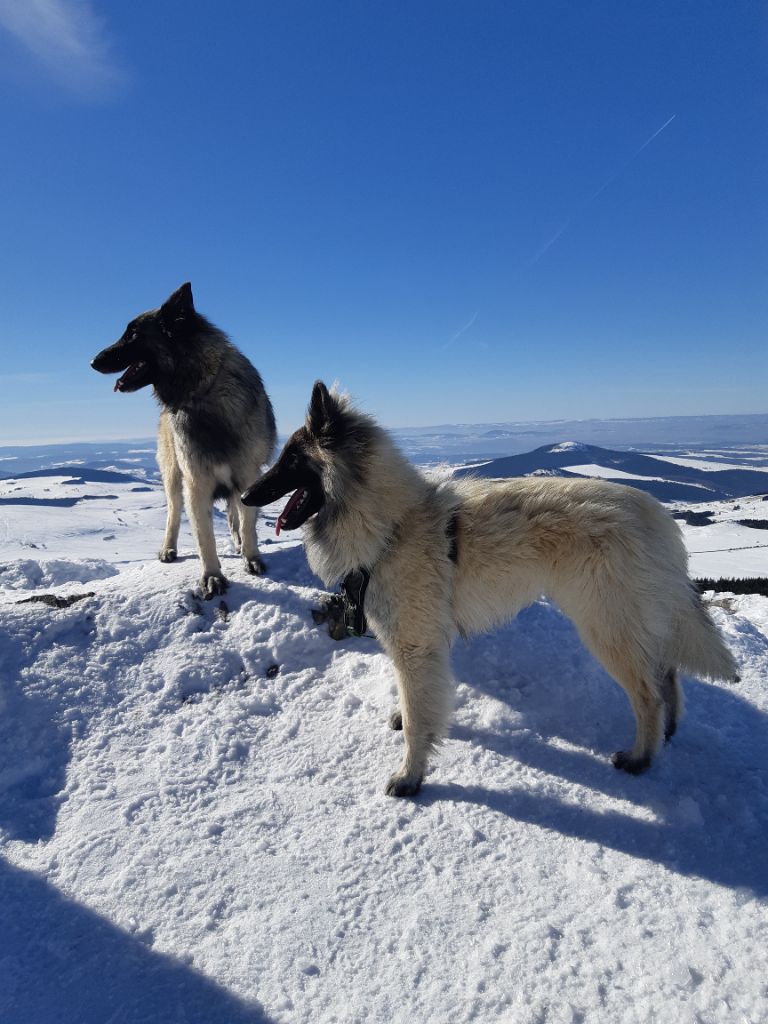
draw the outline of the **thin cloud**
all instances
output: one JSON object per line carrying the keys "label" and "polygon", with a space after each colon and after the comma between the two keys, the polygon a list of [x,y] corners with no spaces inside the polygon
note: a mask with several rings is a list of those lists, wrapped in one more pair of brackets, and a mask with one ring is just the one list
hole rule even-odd
{"label": "thin cloud", "polygon": [[93,12],[91,0],[0,0],[0,29],[4,30],[58,81],[77,93],[91,97],[110,94],[125,81],[125,74],[112,55],[110,43],[102,21]]}

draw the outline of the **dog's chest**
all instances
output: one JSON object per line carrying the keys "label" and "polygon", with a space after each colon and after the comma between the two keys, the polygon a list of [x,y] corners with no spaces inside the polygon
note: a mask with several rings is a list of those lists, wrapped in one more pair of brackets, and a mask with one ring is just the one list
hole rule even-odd
{"label": "dog's chest", "polygon": [[203,461],[217,463],[229,463],[238,449],[238,438],[231,424],[224,418],[212,410],[205,409],[182,410],[172,413],[171,421],[176,445],[186,456],[189,461]]}

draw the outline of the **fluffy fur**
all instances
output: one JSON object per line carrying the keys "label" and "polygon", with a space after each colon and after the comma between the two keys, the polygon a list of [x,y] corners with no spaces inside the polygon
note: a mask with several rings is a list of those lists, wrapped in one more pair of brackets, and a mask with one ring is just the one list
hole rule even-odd
{"label": "fluffy fur", "polygon": [[212,518],[213,501],[225,497],[228,503],[228,519],[235,546],[243,556],[247,570],[255,575],[264,571],[257,544],[255,510],[243,506],[237,497],[245,484],[259,476],[275,445],[275,423],[272,408],[257,369],[229,342],[228,337],[194,309],[191,287],[187,282],[157,309],[143,313],[131,321],[120,339],[93,358],[92,367],[102,373],[124,372],[115,385],[115,391],[129,392],[151,385],[162,408],[158,437],[158,459],[167,498],[167,524],[159,559],[164,562],[175,561],[182,508],[185,499],[202,566],[201,586],[206,599],[227,589],[216,549]]}
{"label": "fluffy fur", "polygon": [[311,566],[329,586],[357,566],[366,566],[371,574],[365,609],[369,621],[395,665],[400,705],[390,724],[404,730],[405,758],[386,786],[388,795],[413,795],[420,787],[430,754],[447,730],[453,705],[449,650],[454,635],[486,630],[510,617],[545,593],[575,622],[583,641],[627,693],[637,721],[634,748],[613,754],[613,764],[634,774],[647,768],[663,737],[671,738],[683,709],[678,669],[713,679],[734,679],[736,668],[687,575],[687,556],[678,526],[656,500],[637,489],[596,480],[521,478],[504,481],[460,480],[437,484],[424,479],[373,420],[353,409],[348,400],[317,382],[304,426],[291,437],[274,467],[242,497],[246,503],[263,504],[296,489],[281,519],[285,529],[305,525],[305,543]]}

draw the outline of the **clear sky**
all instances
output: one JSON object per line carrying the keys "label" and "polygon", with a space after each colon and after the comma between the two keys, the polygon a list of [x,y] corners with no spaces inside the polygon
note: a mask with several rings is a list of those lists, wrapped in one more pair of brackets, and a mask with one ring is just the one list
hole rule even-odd
{"label": "clear sky", "polygon": [[149,436],[158,414],[150,393],[112,394],[112,380],[93,373],[88,362],[139,311],[157,305],[180,283],[191,279],[198,308],[231,335],[262,372],[283,430],[297,426],[315,378],[337,379],[387,425],[766,411],[768,292],[768,28],[764,3],[698,0],[599,0],[595,2],[399,0],[99,3],[94,0],[0,0],[0,443]]}

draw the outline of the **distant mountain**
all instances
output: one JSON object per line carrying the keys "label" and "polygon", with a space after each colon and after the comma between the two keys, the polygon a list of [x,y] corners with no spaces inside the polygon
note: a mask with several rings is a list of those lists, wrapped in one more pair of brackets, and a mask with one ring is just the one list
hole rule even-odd
{"label": "distant mountain", "polygon": [[132,482],[144,484],[146,481],[144,477],[135,476],[127,472],[89,468],[81,465],[62,465],[49,468],[20,473],[4,478],[16,480],[49,477],[61,477],[72,478],[72,483],[83,484],[87,482],[110,483],[123,483]]}
{"label": "distant mountain", "polygon": [[107,471],[124,471],[143,478],[160,479],[156,459],[156,441],[151,439],[142,441],[118,441],[22,446],[0,447],[0,478],[17,477],[26,472],[59,468],[77,471],[85,467]]}
{"label": "distant mountain", "polygon": [[[483,424],[448,424],[420,427],[397,428],[392,431],[401,449],[416,463],[457,462],[477,462],[529,451],[532,445],[551,445],[563,438],[576,437],[585,443],[612,449],[630,448],[685,453],[698,448],[719,449],[726,447],[768,446],[768,414],[726,416],[722,415],[619,419],[487,422]],[[763,461],[767,454],[762,448]]]}
{"label": "distant mountain", "polygon": [[[567,441],[541,447],[530,452],[496,459],[479,466],[455,470],[455,477],[473,476],[487,478],[503,478],[536,475],[554,475],[577,478],[598,477],[642,489],[663,501],[687,501],[696,502],[722,500],[768,492],[768,471],[737,469],[710,470],[680,465],[642,453],[619,451],[573,441]],[[571,467],[585,467],[583,472],[576,471]],[[595,467],[591,473],[587,467]]]}

